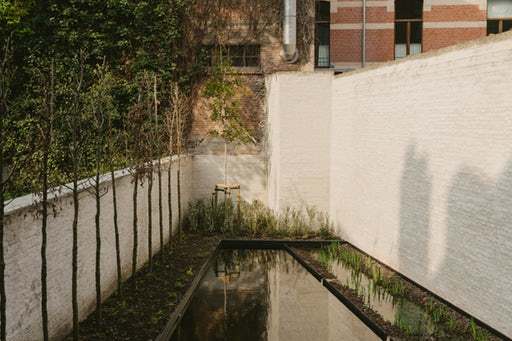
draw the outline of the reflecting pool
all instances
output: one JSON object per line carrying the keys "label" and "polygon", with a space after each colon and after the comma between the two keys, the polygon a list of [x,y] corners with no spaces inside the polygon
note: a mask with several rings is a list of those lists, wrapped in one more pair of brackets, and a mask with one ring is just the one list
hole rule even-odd
{"label": "reflecting pool", "polygon": [[207,272],[179,326],[172,337],[171,341],[240,341],[268,341],[353,340],[380,340],[377,336],[316,280],[313,276],[285,251],[269,250],[222,250],[216,260]]}

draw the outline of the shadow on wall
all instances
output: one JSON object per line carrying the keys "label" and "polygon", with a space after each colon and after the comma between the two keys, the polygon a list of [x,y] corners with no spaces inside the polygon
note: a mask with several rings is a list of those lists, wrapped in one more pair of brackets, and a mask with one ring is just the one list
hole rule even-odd
{"label": "shadow on wall", "polygon": [[413,144],[408,147],[406,154],[404,168],[401,180],[400,199],[400,228],[399,251],[399,261],[400,271],[408,273],[411,276],[417,275],[422,276],[428,272],[429,262],[430,219],[432,186],[432,177],[430,173],[427,156],[419,153],[416,144]]}
{"label": "shadow on wall", "polygon": [[[447,222],[446,251],[443,263],[435,280],[438,285],[446,281],[445,278],[450,275],[450,289],[462,292],[474,291],[475,286],[479,288],[486,287],[480,292],[478,297],[474,297],[489,315],[496,310],[503,312],[501,307],[510,305],[510,293],[512,289],[512,264],[510,260],[512,256],[512,159],[495,181],[484,175],[477,169],[466,167],[461,168],[454,177],[448,198],[447,207]],[[503,325],[507,325],[507,321],[503,320]],[[509,326],[508,334],[512,331]],[[498,310],[496,305],[501,306]]]}
{"label": "shadow on wall", "polygon": [[423,281],[431,291],[441,292],[444,298],[456,304],[465,304],[462,308],[482,319],[508,335],[512,334],[509,317],[512,312],[510,294],[512,290],[512,193],[512,159],[509,160],[503,172],[494,180],[475,167],[462,166],[452,179],[446,203],[446,229],[443,259],[437,271],[430,278],[431,264],[429,253],[429,247],[431,236],[432,178],[428,155],[418,152],[417,144],[412,144],[407,149],[401,181],[399,253],[400,271],[415,280]]}

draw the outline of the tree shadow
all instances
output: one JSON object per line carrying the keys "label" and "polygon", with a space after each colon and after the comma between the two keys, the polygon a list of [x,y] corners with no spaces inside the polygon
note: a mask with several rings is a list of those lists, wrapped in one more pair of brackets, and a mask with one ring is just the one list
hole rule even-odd
{"label": "tree shadow", "polygon": [[447,292],[455,296],[456,304],[464,310],[478,314],[476,317],[488,322],[498,329],[510,335],[512,331],[509,318],[512,314],[512,299],[510,295],[512,291],[512,220],[512,160],[509,160],[502,173],[494,180],[478,169],[466,166],[459,169],[452,182],[447,201],[447,226],[445,256],[434,281],[436,286],[441,287],[443,292]]}
{"label": "tree shadow", "polygon": [[401,180],[400,199],[400,225],[399,248],[399,261],[400,271],[406,275],[413,278],[423,278],[429,267],[429,259],[430,219],[432,188],[432,176],[430,172],[427,156],[418,152],[416,144],[411,144],[408,148],[405,157],[405,162]]}

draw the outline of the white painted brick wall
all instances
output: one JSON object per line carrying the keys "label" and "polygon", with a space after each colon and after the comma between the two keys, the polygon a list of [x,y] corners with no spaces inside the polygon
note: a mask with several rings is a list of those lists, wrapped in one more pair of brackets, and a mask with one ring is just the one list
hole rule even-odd
{"label": "white painted brick wall", "polygon": [[[257,200],[265,204],[267,203],[267,163],[264,155],[230,155],[228,158],[228,183],[232,184],[236,183],[241,185],[241,193],[242,199],[250,202]],[[194,199],[210,199],[216,184],[224,183],[224,155],[194,155],[192,158],[192,177],[194,180],[192,183],[191,194]]]}
{"label": "white painted brick wall", "polygon": [[267,77],[268,109],[269,163],[269,200],[270,206],[278,210],[291,206],[297,206],[302,208],[306,206],[314,206],[323,211],[328,210],[329,198],[329,131],[331,107],[331,90],[332,75],[329,71],[316,73],[281,73]]}
{"label": "white painted brick wall", "polygon": [[[512,32],[390,64],[331,78],[332,86],[323,74],[279,74],[269,81],[270,166],[269,191],[269,205],[278,209],[291,204],[300,206],[307,197],[318,203],[329,201],[326,206],[341,236],[471,314],[512,338],[512,179]],[[315,179],[323,179],[323,186],[315,185]]]}
{"label": "white painted brick wall", "polygon": [[[40,254],[41,234],[40,219],[34,218],[33,209],[24,207],[32,198],[26,197],[18,200],[8,207],[7,225],[5,234],[6,250],[7,332],[8,340],[18,341],[42,340],[40,297]],[[71,284],[71,266],[72,222],[73,208],[71,195],[62,198],[58,204],[58,215],[49,219],[48,232],[48,304],[51,338],[60,339],[72,330]],[[95,309],[95,228],[94,224],[95,208],[94,196],[87,192],[82,192],[80,196],[79,249],[79,297],[80,319],[84,319]],[[102,199],[102,283],[103,297],[107,298],[116,289],[116,265],[111,188]],[[132,189],[131,176],[127,175],[117,178],[120,238],[123,278],[127,279],[131,275],[132,229]],[[139,191],[139,234],[138,265],[142,266],[148,260],[147,241],[147,183]],[[191,197],[191,182],[192,168],[191,159],[184,157],[182,161],[182,201],[185,209]],[[158,202],[157,176],[155,172],[153,192],[153,249],[155,254],[159,249]],[[163,172],[164,237],[168,238],[167,181],[167,171]],[[176,160],[174,160],[173,169],[172,188],[174,229],[176,229],[177,215],[176,174]],[[167,170],[167,163],[163,163],[163,169]],[[104,183],[108,188],[111,183]]]}
{"label": "white painted brick wall", "polygon": [[337,78],[333,82],[333,110],[331,130],[331,215],[337,223],[343,237],[463,309],[512,337],[512,163],[512,36],[508,35],[431,55]]}
{"label": "white painted brick wall", "polygon": [[[232,159],[238,165],[231,169],[235,181],[245,184],[242,191],[245,199],[267,199],[269,206],[276,209],[307,204],[329,211],[341,236],[458,306],[512,337],[512,141],[512,34],[504,34],[499,37],[414,58],[334,78],[330,73],[282,73],[267,77],[268,135],[268,156],[243,155]],[[27,208],[9,214],[6,233],[7,253],[8,336],[10,340],[40,340],[40,224]],[[72,210],[71,197],[62,199],[62,211],[49,222],[48,239],[50,328],[54,337],[65,335],[71,329],[71,232]],[[80,300],[81,318],[85,318],[94,308],[94,198],[84,192],[81,197],[80,249]],[[222,180],[223,156],[199,155],[183,161],[183,201],[185,210],[188,200],[208,197],[214,184]],[[115,256],[110,193],[103,198],[103,254],[102,261],[104,298],[115,288]],[[129,275],[131,264],[132,226],[130,177],[125,177],[118,180],[123,271],[125,278]],[[146,195],[145,188],[140,192],[139,209],[139,265],[147,260]],[[157,189],[155,185],[154,228],[155,253],[158,249]]]}

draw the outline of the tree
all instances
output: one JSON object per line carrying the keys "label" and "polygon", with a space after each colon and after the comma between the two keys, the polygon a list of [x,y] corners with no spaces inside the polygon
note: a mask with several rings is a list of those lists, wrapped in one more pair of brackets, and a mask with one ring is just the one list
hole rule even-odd
{"label": "tree", "polygon": [[86,54],[84,50],[80,50],[71,61],[69,65],[63,64],[63,70],[60,74],[63,79],[60,90],[62,99],[59,116],[61,120],[60,124],[61,128],[58,136],[59,140],[57,143],[62,150],[59,162],[60,168],[66,182],[71,182],[71,186],[65,185],[72,191],[73,203],[73,213],[72,232],[73,236],[72,247],[72,299],[73,321],[73,339],[78,340],[79,334],[78,281],[78,228],[80,204],[79,195],[81,180],[84,176],[88,175],[87,171],[89,168],[91,155],[90,145],[90,132],[89,121],[84,118],[85,106],[85,90]]}
{"label": "tree", "polygon": [[9,204],[8,200],[13,198],[17,190],[17,186],[23,164],[25,165],[32,146],[26,141],[32,141],[33,134],[30,128],[30,119],[25,115],[22,116],[18,115],[15,107],[15,91],[14,82],[16,78],[17,68],[14,61],[14,57],[15,51],[13,41],[13,35],[11,34],[0,41],[0,163],[0,340],[6,340],[7,336],[6,331],[6,325],[7,319],[6,312],[7,302],[5,282],[5,271],[6,267],[4,249],[5,207]]}
{"label": "tree", "polygon": [[174,146],[174,133],[176,117],[176,111],[180,106],[179,102],[180,98],[176,96],[175,91],[179,90],[175,88],[177,85],[173,83],[171,85],[171,107],[166,112],[165,118],[167,131],[169,140],[167,146],[168,149],[169,163],[167,171],[168,172],[167,183],[168,216],[169,226],[169,242],[172,246],[173,236],[173,223],[172,200],[172,167],[173,159],[172,161]]}
{"label": "tree", "polygon": [[16,152],[18,145],[15,135],[11,135],[13,116],[10,109],[11,103],[15,94],[13,90],[16,70],[15,58],[14,57],[13,38],[20,30],[20,24],[27,12],[26,4],[10,1],[3,1],[0,4],[0,340],[5,341],[7,337],[6,329],[7,319],[6,313],[7,301],[5,283],[5,253],[4,248],[5,206],[8,195],[8,189],[15,171],[18,167],[15,161],[19,155]]}
{"label": "tree", "polygon": [[47,240],[48,208],[49,204],[48,197],[52,176],[55,172],[55,167],[51,161],[54,142],[54,133],[56,120],[55,99],[56,95],[55,84],[55,65],[53,60],[48,63],[44,63],[36,67],[36,76],[39,84],[36,85],[36,105],[34,119],[36,143],[37,150],[32,156],[36,164],[40,165],[36,168],[34,178],[40,180],[40,185],[34,185],[34,191],[40,194],[42,211],[41,214],[41,231],[42,235],[41,250],[41,299],[42,317],[43,337],[44,341],[49,339],[47,302]]}
{"label": "tree", "polygon": [[10,79],[12,75],[11,62],[11,47],[10,38],[8,38],[2,42],[2,48],[0,58],[0,329],[0,340],[6,341],[6,303],[5,278],[5,266],[4,243],[4,220],[5,210],[6,188],[9,176],[6,172],[5,156],[6,152],[5,137],[6,133],[5,129],[9,107],[8,106],[8,99],[10,95]]}
{"label": "tree", "polygon": [[163,252],[164,246],[163,219],[163,215],[162,178],[162,172],[161,161],[163,153],[162,148],[163,144],[162,139],[163,134],[159,118],[159,110],[158,90],[157,92],[158,84],[158,79],[156,75],[154,75],[154,120],[155,118],[154,126],[154,142],[157,158],[157,167],[158,189],[158,202],[159,224],[160,250],[160,252]]}
{"label": "tree", "polygon": [[153,205],[152,195],[153,189],[154,163],[155,155],[155,139],[159,138],[155,131],[154,107],[155,103],[155,90],[154,80],[156,76],[152,72],[145,71],[140,75],[139,84],[142,101],[142,106],[141,110],[142,120],[138,128],[142,139],[138,141],[141,145],[141,158],[143,165],[143,170],[147,180],[148,186],[147,196],[148,218],[148,253],[149,271],[152,271],[153,261],[153,238],[152,240],[153,232]]}
{"label": "tree", "polygon": [[112,188],[113,219],[114,227],[115,244],[116,254],[117,286],[118,293],[122,293],[122,274],[121,261],[120,240],[118,220],[117,189],[116,191],[116,178],[115,171],[117,166],[126,165],[124,151],[122,147],[122,135],[124,127],[116,127],[116,123],[119,119],[119,114],[117,110],[113,110],[108,113],[107,132],[107,146],[106,150],[108,167],[110,172]]}
{"label": "tree", "polygon": [[217,128],[211,131],[211,135],[219,137],[224,140],[224,185],[229,187],[228,178],[228,144],[237,143],[247,143],[254,140],[249,132],[244,126],[241,117],[241,111],[239,98],[246,90],[239,76],[235,75],[232,69],[231,64],[228,58],[223,57],[224,52],[224,48],[219,47],[219,59],[213,68],[210,76],[206,82],[204,94],[209,100],[210,117],[212,121],[217,123]]}
{"label": "tree", "polygon": [[101,228],[100,224],[101,212],[101,197],[107,193],[101,189],[101,175],[108,167],[109,163],[106,159],[107,155],[109,123],[112,121],[111,117],[116,110],[113,102],[112,91],[114,80],[104,59],[103,64],[96,67],[94,71],[94,82],[86,95],[87,99],[87,108],[84,118],[91,123],[91,142],[93,150],[93,160],[95,174],[92,183],[92,191],[95,197],[96,207],[95,221],[96,241],[96,258],[95,271],[96,293],[96,310],[98,322],[101,322]]}
{"label": "tree", "polygon": [[149,270],[152,271],[153,259],[153,193],[155,168],[157,173],[158,181],[158,203],[159,221],[160,249],[163,250],[163,218],[162,195],[161,153],[163,136],[158,115],[158,77],[156,73],[148,71],[144,71],[139,77],[139,111],[140,119],[138,123],[139,143],[141,146],[138,151],[143,173],[144,173],[147,180],[148,188],[147,196],[148,216],[148,250]]}
{"label": "tree", "polygon": [[143,100],[144,92],[142,87],[139,83],[138,88],[137,102],[133,104],[126,118],[125,140],[126,146],[126,158],[130,166],[129,171],[132,175],[133,189],[132,195],[133,225],[132,271],[132,278],[135,274],[137,269],[138,247],[138,188],[143,179],[145,171],[144,167],[145,147],[141,142],[144,138],[143,126],[146,118]]}
{"label": "tree", "polygon": [[[170,114],[171,118],[168,118],[169,125],[170,145],[171,152],[172,154],[173,141],[172,137],[176,136],[177,163],[178,164],[177,173],[177,194],[178,216],[178,241],[181,241],[182,224],[181,197],[181,156],[183,145],[183,136],[186,119],[186,115],[188,106],[188,99],[178,83],[173,83],[171,89],[171,102],[172,108]],[[175,130],[175,136],[173,133]]]}

